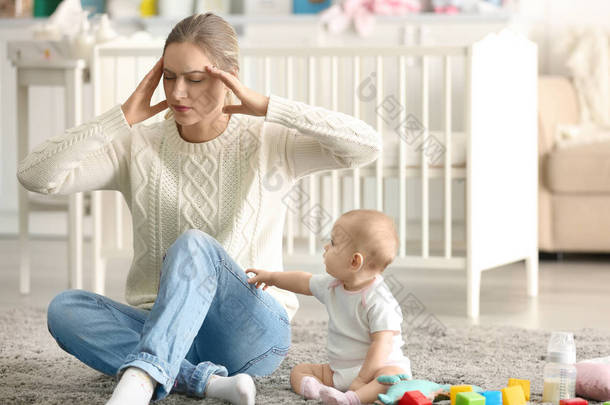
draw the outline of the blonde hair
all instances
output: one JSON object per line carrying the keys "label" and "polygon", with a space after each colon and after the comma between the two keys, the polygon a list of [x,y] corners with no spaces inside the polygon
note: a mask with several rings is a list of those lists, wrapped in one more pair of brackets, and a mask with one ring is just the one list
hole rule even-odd
{"label": "blonde hair", "polygon": [[[164,45],[163,54],[168,46],[173,43],[180,43],[189,42],[201,48],[214,65],[220,69],[226,71],[235,72],[239,76],[239,47],[237,34],[232,26],[225,20],[221,17],[208,11],[207,13],[195,14],[184,19],[177,23],[168,36]],[[228,91],[223,105],[234,104],[234,96],[232,92]],[[165,119],[169,119],[174,115],[170,109],[165,115]]]}
{"label": "blonde hair", "polygon": [[383,272],[387,266],[391,264],[397,254],[399,246],[399,239],[393,219],[387,215],[380,211],[367,209],[356,209],[344,213],[340,218],[349,219],[347,226],[348,237],[351,247],[356,251],[360,251],[365,253],[365,257],[366,269]]}

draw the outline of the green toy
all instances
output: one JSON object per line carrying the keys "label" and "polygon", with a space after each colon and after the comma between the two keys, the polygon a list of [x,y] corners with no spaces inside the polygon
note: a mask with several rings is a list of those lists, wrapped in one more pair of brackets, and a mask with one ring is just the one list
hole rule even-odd
{"label": "green toy", "polygon": [[[449,399],[449,393],[451,384],[440,384],[427,380],[414,380],[407,374],[398,374],[396,375],[383,375],[378,377],[377,381],[382,384],[390,384],[392,385],[385,394],[378,394],[379,401],[386,405],[395,404],[401,399],[405,392],[418,390],[432,401],[436,399],[440,400]],[[483,392],[482,388],[472,385],[473,392]]]}

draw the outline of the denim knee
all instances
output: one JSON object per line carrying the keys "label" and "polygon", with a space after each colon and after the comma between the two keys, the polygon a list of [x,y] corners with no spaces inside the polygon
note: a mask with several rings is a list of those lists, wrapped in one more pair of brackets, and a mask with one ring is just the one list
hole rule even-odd
{"label": "denim knee", "polygon": [[173,243],[168,250],[175,248],[173,247],[185,248],[189,250],[206,248],[206,246],[213,245],[217,245],[218,241],[214,237],[207,233],[198,229],[189,229],[182,233]]}
{"label": "denim knee", "polygon": [[215,262],[220,261],[216,254],[216,253],[221,246],[217,240],[214,237],[207,233],[198,229],[189,229],[181,234],[173,243],[169,248],[164,258],[168,254],[175,254],[181,251],[186,251],[194,256],[203,252],[211,255],[211,259]]}
{"label": "denim knee", "polygon": [[68,321],[73,320],[74,317],[70,313],[78,306],[78,301],[83,298],[86,293],[84,290],[74,289],[69,289],[61,292],[52,299],[47,309],[47,327],[52,336],[57,340],[57,333],[61,331],[61,326],[65,326]]}

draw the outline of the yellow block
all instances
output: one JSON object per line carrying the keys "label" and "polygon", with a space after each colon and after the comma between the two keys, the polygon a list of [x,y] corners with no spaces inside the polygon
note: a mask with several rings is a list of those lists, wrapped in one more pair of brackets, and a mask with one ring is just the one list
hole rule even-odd
{"label": "yellow block", "polygon": [[469,385],[456,385],[450,387],[450,393],[451,405],[456,405],[456,397],[458,393],[463,392],[468,392],[472,391],[472,387]]}
{"label": "yellow block", "polygon": [[522,388],[525,396],[525,400],[528,401],[530,400],[530,381],[528,380],[512,378],[509,378],[508,383],[509,388],[511,386],[520,385]]}
{"label": "yellow block", "polygon": [[503,405],[525,405],[526,403],[525,395],[523,389],[521,385],[514,385],[502,389],[502,397]]}
{"label": "yellow block", "polygon": [[146,17],[155,16],[157,13],[156,8],[156,4],[155,0],[142,0],[140,4],[140,13],[142,17]]}

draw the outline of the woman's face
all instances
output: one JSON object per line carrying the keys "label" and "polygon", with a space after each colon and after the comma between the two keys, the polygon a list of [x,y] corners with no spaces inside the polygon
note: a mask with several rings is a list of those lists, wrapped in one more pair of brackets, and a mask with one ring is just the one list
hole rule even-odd
{"label": "woman's face", "polygon": [[222,109],[228,88],[220,79],[212,78],[205,70],[205,66],[213,64],[199,47],[189,42],[173,43],[166,47],[163,59],[163,83],[166,99],[170,109],[174,112],[176,123],[186,126],[195,124],[203,119],[213,117],[222,113]]}

